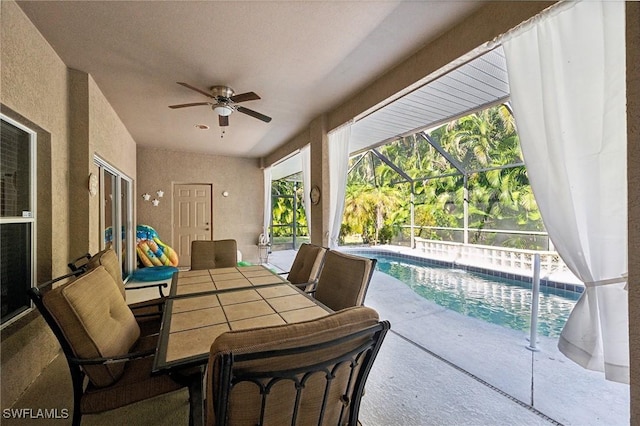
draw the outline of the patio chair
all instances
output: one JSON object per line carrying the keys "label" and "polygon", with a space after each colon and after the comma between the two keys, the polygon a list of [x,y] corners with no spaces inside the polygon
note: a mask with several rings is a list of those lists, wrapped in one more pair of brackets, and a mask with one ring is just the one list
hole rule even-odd
{"label": "patio chair", "polygon": [[287,280],[298,287],[303,290],[310,290],[314,288],[321,270],[324,260],[325,255],[328,249],[312,244],[304,243],[299,248],[289,271],[280,273],[280,275],[287,274]]}
{"label": "patio chair", "polygon": [[[74,402],[72,424],[76,426],[80,424],[82,415],[100,413],[181,389],[186,386],[177,383],[166,375],[150,375],[158,335],[142,336],[134,316],[122,297],[112,277],[102,265],[84,273],[74,280],[47,291],[33,286],[29,291],[29,296],[59,341],[68,364],[72,380]],[[77,271],[44,284],[41,288],[48,289],[57,281],[82,272]]]}
{"label": "patio chair", "polygon": [[320,274],[315,290],[311,292],[317,300],[335,311],[350,307],[362,305],[364,301],[366,294],[377,260],[343,253],[331,250],[326,253],[324,265]]}
{"label": "patio chair", "polygon": [[217,268],[237,266],[237,242],[233,239],[225,239],[223,240],[196,240],[191,242],[191,270],[212,269]]}
{"label": "patio chair", "polygon": [[120,266],[118,262],[117,255],[113,249],[106,249],[93,256],[89,253],[87,253],[69,262],[68,265],[71,271],[84,270],[88,270],[97,263],[102,264],[101,258],[105,253],[112,252],[114,258],[113,260],[109,259],[109,265],[119,268],[116,270],[110,271],[116,281],[122,283],[122,287],[123,297],[126,290],[139,290],[149,288],[157,287],[161,298],[165,297],[162,289],[168,287],[167,283],[148,283],[148,284],[126,287],[123,282]]}
{"label": "patio chair", "polygon": [[206,424],[219,426],[232,425],[357,425],[361,398],[368,375],[387,331],[390,327],[389,322],[379,320],[376,310],[364,307],[356,307],[310,321],[277,326],[226,332],[216,338],[211,348],[207,371]]}
{"label": "patio chair", "polygon": [[164,304],[166,298],[162,292],[162,287],[167,287],[167,283],[156,283],[134,287],[126,287],[122,279],[121,266],[118,257],[113,249],[107,249],[97,253],[89,258],[78,270],[89,271],[99,266],[103,266],[113,279],[117,286],[122,297],[126,302],[126,291],[132,289],[159,287],[161,297],[140,302],[129,304],[128,306],[133,313],[138,324],[142,331],[143,335],[158,333],[160,326]]}

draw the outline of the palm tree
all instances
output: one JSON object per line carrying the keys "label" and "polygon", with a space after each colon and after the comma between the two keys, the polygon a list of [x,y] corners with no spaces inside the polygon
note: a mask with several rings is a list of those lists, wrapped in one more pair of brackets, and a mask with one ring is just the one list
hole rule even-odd
{"label": "palm tree", "polygon": [[344,223],[343,230],[347,232],[357,233],[361,234],[364,242],[368,242],[372,241],[375,243],[386,242],[389,238],[380,234],[385,227],[390,227],[398,218],[397,213],[402,203],[402,199],[397,191],[393,187],[385,186],[374,187],[369,185],[353,185],[347,188],[345,199]]}
{"label": "palm tree", "polygon": [[[415,213],[416,225],[460,228],[463,222],[464,208],[465,180],[468,187],[469,227],[479,229],[470,241],[487,244],[494,237],[480,229],[515,229],[540,230],[544,229],[522,160],[514,119],[503,104],[455,120],[430,132],[429,136],[463,166],[464,170],[458,170],[419,133],[400,138],[377,149],[412,179],[412,184],[398,185],[407,180],[390,167],[368,152],[352,159],[352,165],[356,163],[349,175],[343,232],[357,232],[368,238],[380,239],[381,231],[391,229],[393,224],[406,223],[408,219],[412,189],[415,196]],[[428,237],[453,238],[453,233],[444,236],[441,232]],[[521,240],[513,239],[508,243],[516,245],[526,244]]]}

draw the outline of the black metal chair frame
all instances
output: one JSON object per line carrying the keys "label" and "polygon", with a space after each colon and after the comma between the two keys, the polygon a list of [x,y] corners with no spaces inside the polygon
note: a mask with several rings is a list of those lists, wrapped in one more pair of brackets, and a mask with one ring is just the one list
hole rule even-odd
{"label": "black metal chair frame", "polygon": [[39,287],[33,287],[28,290],[28,294],[30,298],[36,306],[57,339],[62,349],[68,364],[72,379],[74,407],[72,421],[72,426],[79,426],[81,421],[82,414],[80,408],[81,399],[84,392],[85,373],[81,370],[83,365],[90,365],[109,364],[125,362],[135,359],[148,357],[154,355],[155,349],[120,355],[107,358],[100,358],[80,359],[76,358],[62,331],[43,303],[43,294],[39,288],[49,288],[53,283],[82,274],[85,271],[80,269],[69,274],[59,277],[53,279],[44,283]]}
{"label": "black metal chair frame", "polygon": [[[357,425],[361,398],[364,393],[364,386],[374,361],[390,326],[389,321],[382,321],[373,326],[336,339],[316,344],[293,348],[241,354],[231,352],[220,354],[220,366],[219,387],[214,390],[216,396],[215,405],[216,425],[227,425],[227,417],[228,399],[232,388],[240,382],[250,382],[259,386],[262,397],[260,425],[264,422],[265,407],[270,387],[283,380],[290,380],[295,383],[297,391],[296,403],[291,424],[295,425],[299,407],[299,397],[305,381],[315,373],[322,372],[326,373],[327,382],[322,406],[326,406],[329,387],[335,371],[342,364],[349,363],[351,367],[351,372],[347,389],[354,383],[352,400],[346,395],[342,395],[342,402],[345,407],[349,407],[348,425]],[[291,355],[301,354],[332,347],[357,339],[368,334],[371,336],[363,344],[347,353],[320,363],[293,369],[275,371],[245,372],[234,372],[234,363],[265,358],[274,358]],[[354,368],[362,362],[362,367],[354,377]],[[319,420],[319,425],[323,423],[322,413]],[[344,416],[344,407],[340,417]],[[214,386],[211,382],[206,386]],[[302,374],[302,378],[297,377]]]}

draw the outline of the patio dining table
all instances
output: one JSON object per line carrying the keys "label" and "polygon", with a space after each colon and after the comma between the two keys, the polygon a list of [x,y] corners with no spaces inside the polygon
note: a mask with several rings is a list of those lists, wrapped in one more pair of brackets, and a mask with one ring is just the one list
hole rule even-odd
{"label": "patio dining table", "polygon": [[160,332],[153,365],[153,372],[173,373],[178,376],[188,371],[191,403],[190,424],[194,425],[201,424],[204,418],[204,411],[202,395],[202,374],[207,363],[211,344],[221,334],[227,331],[294,323],[318,318],[334,312],[263,265],[193,271],[182,271],[174,273],[170,294],[165,304]]}

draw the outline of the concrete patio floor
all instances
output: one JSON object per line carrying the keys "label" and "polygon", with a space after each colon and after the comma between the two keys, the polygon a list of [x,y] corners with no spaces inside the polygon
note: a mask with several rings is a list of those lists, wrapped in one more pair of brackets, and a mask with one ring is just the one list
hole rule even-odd
{"label": "concrete patio floor", "polygon": [[[557,340],[539,336],[538,353],[527,350],[528,342],[524,333],[491,324],[453,312],[421,297],[400,281],[376,270],[373,276],[364,304],[376,309],[382,318],[391,321],[391,327],[369,377],[365,396],[362,401],[360,420],[364,426],[403,425],[525,425],[552,424],[577,425],[629,425],[629,386],[604,380],[603,374],[586,370],[569,360],[557,350]],[[269,257],[269,264],[287,271],[295,256],[295,250],[275,251]]]}

